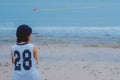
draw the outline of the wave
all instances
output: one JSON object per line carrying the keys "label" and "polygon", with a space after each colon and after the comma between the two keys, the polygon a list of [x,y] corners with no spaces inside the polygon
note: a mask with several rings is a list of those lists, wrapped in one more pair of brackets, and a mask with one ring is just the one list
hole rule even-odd
{"label": "wave", "polygon": [[[113,27],[76,27],[72,26],[68,27],[58,26],[60,27],[56,26],[58,27],[54,26],[50,27],[52,26],[45,26],[47,27],[41,26],[34,26],[36,27],[32,27],[33,31],[33,33],[35,33],[43,35],[60,35],[65,36],[63,35],[76,36],[104,36],[102,35],[107,36],[120,36],[120,28],[119,26]],[[16,31],[17,27],[6,27],[0,26],[0,34],[14,34]]]}
{"label": "wave", "polygon": [[116,36],[120,35],[120,27],[119,26],[117,27],[35,27],[33,28],[34,32],[39,33],[37,34],[41,33],[39,34],[44,34],[59,35],[71,35],[76,36],[74,35],[80,36],[78,35],[83,36],[101,36],[106,35],[107,36],[111,35]]}

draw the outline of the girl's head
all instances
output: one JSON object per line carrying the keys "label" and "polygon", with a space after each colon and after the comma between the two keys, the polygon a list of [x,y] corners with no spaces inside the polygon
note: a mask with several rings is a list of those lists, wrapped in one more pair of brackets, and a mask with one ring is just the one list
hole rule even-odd
{"label": "girl's head", "polygon": [[32,31],[31,27],[27,26],[29,25],[22,24],[24,25],[20,25],[17,29],[16,34],[17,39],[17,43],[24,42],[29,42],[30,40],[30,36],[31,38]]}

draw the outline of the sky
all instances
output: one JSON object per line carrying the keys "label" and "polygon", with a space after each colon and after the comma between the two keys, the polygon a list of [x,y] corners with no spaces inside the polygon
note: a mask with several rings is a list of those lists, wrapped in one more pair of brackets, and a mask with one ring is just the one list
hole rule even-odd
{"label": "sky", "polygon": [[24,24],[28,24],[36,26],[73,26],[71,27],[76,26],[88,27],[90,26],[94,27],[101,26],[120,26],[120,0],[0,0],[0,26],[7,25],[13,25]]}

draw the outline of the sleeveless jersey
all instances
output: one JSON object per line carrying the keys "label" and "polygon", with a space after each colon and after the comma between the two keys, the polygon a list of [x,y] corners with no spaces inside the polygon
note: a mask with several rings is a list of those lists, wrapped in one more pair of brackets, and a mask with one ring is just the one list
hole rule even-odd
{"label": "sleeveless jersey", "polygon": [[15,80],[40,80],[39,77],[39,73],[36,68],[36,60],[34,58],[33,53],[33,49],[34,45],[32,44],[25,43],[27,44],[23,44],[21,45],[19,44],[12,46],[12,55],[14,60],[13,69],[12,79]]}

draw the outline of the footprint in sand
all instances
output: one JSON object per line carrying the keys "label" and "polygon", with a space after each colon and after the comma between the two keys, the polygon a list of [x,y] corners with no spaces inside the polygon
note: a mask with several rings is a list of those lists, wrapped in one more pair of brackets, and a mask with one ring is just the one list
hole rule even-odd
{"label": "footprint in sand", "polygon": [[2,66],[2,63],[0,61],[0,66]]}
{"label": "footprint in sand", "polygon": [[6,62],[4,65],[4,66],[9,67],[10,65],[10,63]]}

